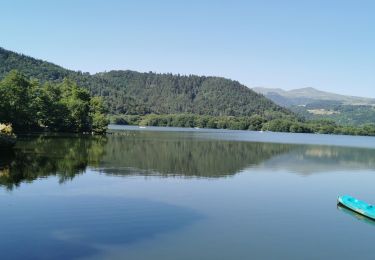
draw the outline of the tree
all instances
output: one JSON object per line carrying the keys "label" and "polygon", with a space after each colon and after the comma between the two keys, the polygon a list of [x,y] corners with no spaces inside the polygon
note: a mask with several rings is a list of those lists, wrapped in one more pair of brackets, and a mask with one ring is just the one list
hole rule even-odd
{"label": "tree", "polygon": [[0,83],[0,120],[5,123],[11,123],[15,131],[26,131],[36,127],[37,123],[34,118],[35,112],[32,106],[30,106],[32,98],[31,91],[32,86],[30,82],[22,74],[17,71],[11,71]]}
{"label": "tree", "polygon": [[65,79],[61,84],[45,83],[42,87],[37,80],[29,80],[23,75],[17,71],[13,71],[0,82],[0,122],[11,123],[14,127],[15,132],[38,130],[42,130],[72,132],[92,132],[101,134],[106,132],[108,121],[105,114],[106,110],[103,103],[102,99],[97,97],[91,97],[87,89],[80,88],[73,80]]}
{"label": "tree", "polygon": [[90,101],[90,114],[92,122],[92,131],[95,133],[100,134],[104,134],[107,130],[109,122],[109,121],[105,114],[106,113],[106,109],[104,105],[103,101],[101,97],[92,97]]}

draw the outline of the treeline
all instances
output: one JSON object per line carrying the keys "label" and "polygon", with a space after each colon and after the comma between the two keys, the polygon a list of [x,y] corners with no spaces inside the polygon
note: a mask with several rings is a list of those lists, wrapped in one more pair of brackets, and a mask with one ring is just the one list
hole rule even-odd
{"label": "treeline", "polygon": [[188,114],[180,114],[160,115],[150,114],[145,116],[133,115],[111,116],[111,123],[116,124],[130,125],[151,126],[181,127],[194,127],[205,128],[222,129],[245,130],[261,130],[263,126],[267,121],[264,117],[257,115],[249,117],[220,116],[216,117],[212,116]]}
{"label": "treeline", "polygon": [[282,132],[305,133],[331,134],[351,135],[370,136],[375,136],[375,124],[367,124],[360,126],[347,126],[339,125],[331,120],[313,120],[302,122],[278,119],[267,122],[262,128],[262,130],[269,131]]}
{"label": "treeline", "polygon": [[129,125],[152,126],[177,127],[194,127],[220,129],[245,130],[264,131],[280,132],[303,133],[335,134],[352,135],[375,136],[375,124],[369,124],[358,127],[348,126],[341,126],[330,120],[300,121],[297,120],[292,117],[286,117],[281,119],[271,118],[273,117],[266,118],[258,115],[254,115],[249,117],[241,117],[221,116],[217,117],[213,116],[205,116],[190,114],[157,115],[152,114],[143,116],[131,115],[111,116],[110,120],[112,124]]}
{"label": "treeline", "polygon": [[100,134],[105,133],[107,129],[108,121],[105,114],[105,108],[100,97],[92,97],[86,89],[77,86],[75,82],[66,79],[59,83],[52,83],[48,82],[41,84],[36,80],[30,80],[18,71],[11,71],[0,83],[0,123],[7,123],[11,124],[15,132],[41,131],[46,130],[54,132],[92,132]]}

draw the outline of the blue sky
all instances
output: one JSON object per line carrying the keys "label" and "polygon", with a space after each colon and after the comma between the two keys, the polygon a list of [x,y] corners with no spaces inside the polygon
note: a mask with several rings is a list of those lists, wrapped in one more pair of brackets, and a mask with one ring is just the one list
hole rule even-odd
{"label": "blue sky", "polygon": [[184,74],[213,75],[222,76],[237,80],[248,86],[278,87],[288,89],[304,87],[312,87],[337,93],[375,97],[375,1],[358,0],[304,1],[267,1],[235,1],[197,1],[193,0],[185,1],[107,0],[103,1],[87,0],[2,0],[0,6],[0,46],[8,49],[53,62],[71,69],[92,72],[106,71],[114,69],[128,69],[140,71],[170,72]]}

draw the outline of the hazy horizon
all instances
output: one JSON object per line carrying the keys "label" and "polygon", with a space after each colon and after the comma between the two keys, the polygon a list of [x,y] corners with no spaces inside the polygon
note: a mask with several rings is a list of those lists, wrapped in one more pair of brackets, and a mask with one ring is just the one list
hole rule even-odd
{"label": "hazy horizon", "polygon": [[353,96],[375,97],[374,91],[375,81],[372,70],[375,66],[375,33],[373,29],[375,18],[372,14],[375,4],[371,1],[364,1],[360,4],[338,1],[317,1],[313,3],[302,3],[298,1],[288,1],[281,3],[277,1],[264,2],[256,1],[214,1],[190,1],[186,3],[175,1],[105,1],[49,1],[39,0],[29,1],[13,0],[2,3],[3,14],[0,18],[0,28],[4,36],[0,44],[3,48],[57,64],[65,68],[93,73],[114,70],[133,70],[143,72],[153,71],[158,73],[189,74],[226,77],[240,82],[250,88],[256,87],[279,88],[287,90],[307,87],[311,87],[324,91]]}

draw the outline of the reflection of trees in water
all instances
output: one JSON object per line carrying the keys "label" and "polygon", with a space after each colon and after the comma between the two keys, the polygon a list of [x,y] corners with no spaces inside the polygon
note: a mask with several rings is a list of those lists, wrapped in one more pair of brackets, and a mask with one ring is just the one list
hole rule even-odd
{"label": "reflection of trees in water", "polygon": [[136,134],[133,136],[112,136],[108,138],[107,148],[101,164],[102,170],[107,173],[119,175],[136,174],[158,174],[171,176],[176,175],[204,177],[218,177],[232,175],[251,165],[255,165],[276,155],[287,152],[295,146],[284,144],[258,143],[226,141],[222,140],[207,140],[187,138],[177,138],[159,134],[143,133],[140,135]]}
{"label": "reflection of trees in water", "polygon": [[105,138],[86,136],[43,136],[36,138],[26,138],[19,141],[13,153],[0,153],[0,184],[10,189],[24,181],[32,181],[38,178],[53,175],[58,176],[61,182],[71,179],[76,175],[82,173],[89,166],[98,167],[105,173],[122,175],[133,174],[155,174],[172,176],[176,175],[204,177],[218,177],[232,175],[242,170],[248,166],[257,164],[278,154],[288,152],[292,146],[283,144],[273,144],[194,139],[181,135],[150,133],[142,134],[137,133],[129,135],[115,135]]}
{"label": "reflection of trees in water", "polygon": [[119,134],[110,135],[106,138],[100,137],[66,135],[44,136],[20,139],[13,152],[0,152],[0,184],[10,189],[24,181],[32,181],[38,178],[53,175],[59,176],[60,183],[71,179],[77,174],[84,172],[87,166],[92,166],[100,169],[107,174],[124,175],[136,174],[141,175],[152,175],[204,177],[220,177],[233,175],[250,166],[256,166],[267,169],[285,169],[289,171],[304,174],[342,170],[375,169],[375,149],[369,149],[307,145],[297,145],[266,143],[260,143],[207,139],[201,139],[185,133],[135,132],[123,132]]}
{"label": "reflection of trees in water", "polygon": [[109,137],[105,155],[102,161],[101,166],[104,172],[117,175],[138,174],[158,174],[171,176],[176,175],[210,177],[221,177],[235,174],[247,167],[257,165],[262,168],[275,169],[283,169],[300,174],[310,174],[343,170],[350,170],[375,169],[375,149],[349,147],[314,145],[301,145],[266,143],[243,142],[209,139],[202,139],[189,133],[175,133],[136,132],[128,131],[127,135],[121,134]]}
{"label": "reflection of trees in water", "polygon": [[375,168],[375,149],[360,148],[346,147],[332,147],[315,146],[311,147],[305,147],[305,159],[313,159],[318,161],[321,163],[325,162],[330,163],[337,162],[342,163],[340,162],[345,162],[345,164],[351,164],[351,163],[364,166],[364,167]]}
{"label": "reflection of trees in water", "polygon": [[32,181],[38,178],[54,175],[58,176],[60,183],[73,178],[75,175],[83,172],[88,165],[93,166],[97,166],[104,152],[104,145],[107,138],[100,137],[64,135],[66,136],[41,136],[37,138],[30,138],[20,139],[16,147],[13,152],[6,152],[0,153],[0,185],[3,185],[10,189],[24,181]]}
{"label": "reflection of trees in water", "polygon": [[345,170],[375,170],[375,149],[348,147],[331,146],[309,145],[297,145],[290,153],[277,156],[266,162],[263,167],[270,168],[268,167],[283,169],[300,174],[308,175],[311,174]]}

